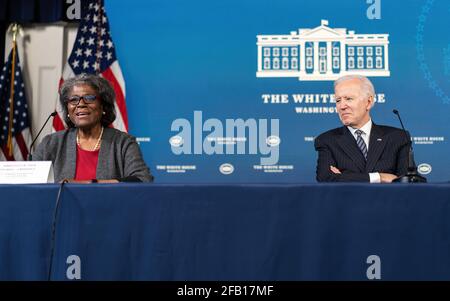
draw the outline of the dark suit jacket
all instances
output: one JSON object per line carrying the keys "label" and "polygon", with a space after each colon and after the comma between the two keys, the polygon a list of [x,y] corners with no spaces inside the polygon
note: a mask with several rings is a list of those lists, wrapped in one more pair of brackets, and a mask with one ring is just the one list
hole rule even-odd
{"label": "dark suit jacket", "polygon": [[[322,134],[315,139],[315,148],[318,152],[318,157],[316,175],[317,182],[370,182],[369,173],[376,172],[390,173],[398,176],[407,173],[408,158],[408,154],[411,141],[408,132],[406,136],[402,129],[386,126],[381,126],[373,124],[369,140],[369,148],[367,162],[356,144],[356,140],[346,126],[334,129],[326,132]],[[330,165],[337,167],[343,174],[335,174],[330,171]]]}

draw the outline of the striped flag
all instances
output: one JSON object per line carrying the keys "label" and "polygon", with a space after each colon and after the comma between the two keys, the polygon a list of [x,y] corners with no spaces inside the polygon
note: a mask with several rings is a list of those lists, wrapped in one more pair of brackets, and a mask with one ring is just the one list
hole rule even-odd
{"label": "striped flag", "polygon": [[[125,98],[125,84],[121,70],[116,56],[115,49],[111,36],[108,20],[105,10],[103,0],[90,1],[87,9],[85,9],[79,25],[75,42],[71,53],[65,66],[60,83],[60,87],[65,80],[81,73],[98,74],[102,76],[110,82],[116,94],[116,101],[115,106],[117,118],[111,126],[125,132],[128,132],[128,122]],[[63,130],[66,126],[63,116],[61,105],[58,100],[56,111],[58,112],[53,121],[53,129],[56,131]]]}
{"label": "striped flag", "polygon": [[16,44],[14,39],[12,51],[11,49],[8,59],[0,73],[0,161],[8,160],[9,161],[23,161],[27,160],[30,145],[32,140],[30,128],[30,120],[28,112],[28,108],[19,58]]}

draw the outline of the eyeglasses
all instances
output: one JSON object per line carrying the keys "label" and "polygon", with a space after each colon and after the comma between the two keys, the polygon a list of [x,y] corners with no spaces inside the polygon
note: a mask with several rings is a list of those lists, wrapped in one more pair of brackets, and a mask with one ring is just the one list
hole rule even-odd
{"label": "eyeglasses", "polygon": [[74,95],[67,98],[67,103],[73,106],[77,106],[80,102],[82,98],[86,104],[90,104],[94,103],[97,98],[97,96],[95,95],[86,95],[82,96]]}

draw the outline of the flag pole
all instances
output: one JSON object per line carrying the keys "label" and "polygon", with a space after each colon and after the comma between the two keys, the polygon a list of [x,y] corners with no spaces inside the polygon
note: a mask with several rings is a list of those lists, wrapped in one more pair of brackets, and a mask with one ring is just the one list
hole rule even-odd
{"label": "flag pole", "polygon": [[16,49],[17,45],[16,40],[19,29],[19,25],[17,23],[13,23],[11,30],[12,32],[12,68],[10,86],[10,95],[9,118],[9,125],[8,134],[7,147],[9,152],[9,156],[12,156],[13,152],[12,135],[13,124],[13,120],[14,112],[13,113],[14,105],[14,91],[15,73],[16,53]]}
{"label": "flag pole", "polygon": [[101,50],[100,44],[101,38],[101,26],[103,19],[103,8],[102,1],[100,0],[98,0],[98,4],[100,7],[98,11],[98,24],[96,34],[97,34],[96,49],[96,56],[95,72],[98,76],[101,71],[101,67],[100,65],[101,61],[99,55],[98,55]]}

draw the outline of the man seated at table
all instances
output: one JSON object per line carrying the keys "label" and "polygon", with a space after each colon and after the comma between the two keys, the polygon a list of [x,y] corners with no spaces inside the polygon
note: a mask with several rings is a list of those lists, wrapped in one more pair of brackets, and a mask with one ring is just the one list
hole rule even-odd
{"label": "man seated at table", "polygon": [[409,137],[403,130],[393,127],[377,125],[371,121],[370,111],[374,104],[375,91],[373,86],[368,78],[358,75],[349,75],[337,79],[334,84],[336,107],[338,114],[343,126],[323,133],[315,139],[315,148],[318,153],[316,176],[318,182],[355,182],[390,183],[398,176],[406,173],[407,167],[409,147],[411,142]]}
{"label": "man seated at table", "polygon": [[115,93],[108,80],[96,75],[81,74],[73,78],[67,79],[60,88],[60,101],[62,105],[65,121],[69,128],[52,134],[45,137],[34,153],[33,160],[38,161],[53,161],[55,181],[69,180],[69,182],[88,183],[95,182],[112,183],[124,181],[131,182],[148,182],[154,180],[142,157],[140,149],[134,137],[128,134],[109,127],[116,117],[114,105],[115,101]]}

